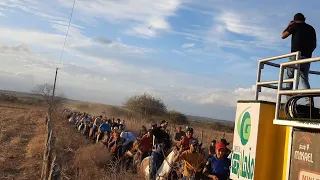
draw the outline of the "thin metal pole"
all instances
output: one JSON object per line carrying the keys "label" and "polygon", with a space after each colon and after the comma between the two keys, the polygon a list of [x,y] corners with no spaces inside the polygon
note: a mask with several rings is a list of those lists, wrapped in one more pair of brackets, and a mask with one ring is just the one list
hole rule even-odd
{"label": "thin metal pole", "polygon": [[261,79],[261,63],[259,60],[258,64],[257,79],[256,84],[255,99],[256,100],[258,100],[260,90],[261,86],[260,87],[259,83]]}
{"label": "thin metal pole", "polygon": [[[298,88],[300,76],[300,64],[296,64],[295,66],[296,68],[294,70],[294,79],[293,86],[293,90],[297,90]],[[296,57],[295,61],[296,59],[296,61],[300,60],[301,56],[300,50],[299,52],[298,50]],[[288,70],[288,67],[287,68]]]}
{"label": "thin metal pole", "polygon": [[281,64],[280,66],[279,79],[278,86],[277,97],[276,106],[275,119],[279,119],[280,112],[281,102],[281,94],[279,93],[282,89],[283,79],[284,68]]}

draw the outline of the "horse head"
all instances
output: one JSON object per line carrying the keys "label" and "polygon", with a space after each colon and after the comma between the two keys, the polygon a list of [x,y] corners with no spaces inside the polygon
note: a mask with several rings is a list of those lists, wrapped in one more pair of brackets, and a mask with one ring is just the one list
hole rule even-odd
{"label": "horse head", "polygon": [[176,164],[173,162],[178,153],[178,151],[174,148],[164,160],[161,166],[160,167],[157,172],[158,178],[157,180],[163,180],[168,179],[171,172],[176,168]]}

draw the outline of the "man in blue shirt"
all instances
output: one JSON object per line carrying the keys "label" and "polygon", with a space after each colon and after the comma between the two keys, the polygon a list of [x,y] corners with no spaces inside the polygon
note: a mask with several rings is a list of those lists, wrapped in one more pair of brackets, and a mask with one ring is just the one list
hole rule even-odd
{"label": "man in blue shirt", "polygon": [[230,172],[231,160],[227,158],[226,159],[225,153],[226,147],[224,143],[222,142],[218,142],[216,145],[216,155],[209,158],[206,164],[206,169],[205,167],[204,171],[209,178],[215,180],[228,180],[229,178]]}
{"label": "man in blue shirt", "polygon": [[100,131],[98,132],[101,134],[97,137],[99,141],[102,137],[103,137],[105,133],[108,135],[110,135],[111,131],[111,124],[110,120],[107,120],[103,121],[99,127]]}

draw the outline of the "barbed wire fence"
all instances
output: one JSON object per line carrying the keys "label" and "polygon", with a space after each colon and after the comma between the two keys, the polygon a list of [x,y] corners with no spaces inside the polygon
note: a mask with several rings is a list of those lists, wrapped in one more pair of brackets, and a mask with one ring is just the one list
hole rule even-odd
{"label": "barbed wire fence", "polygon": [[[59,68],[57,67],[55,72],[54,81],[51,99],[51,102],[49,106],[47,114],[45,118],[45,122],[47,126],[47,135],[45,144],[45,148],[43,157],[43,161],[41,175],[41,180],[53,180],[60,179],[60,168],[59,159],[55,151],[55,138],[53,128],[53,124],[52,120],[53,120],[52,114],[55,108],[55,95],[56,87],[58,72]],[[65,40],[63,45],[59,62],[61,64],[67,39],[69,32],[72,17],[76,1],[74,0],[69,20],[68,28],[65,36]]]}

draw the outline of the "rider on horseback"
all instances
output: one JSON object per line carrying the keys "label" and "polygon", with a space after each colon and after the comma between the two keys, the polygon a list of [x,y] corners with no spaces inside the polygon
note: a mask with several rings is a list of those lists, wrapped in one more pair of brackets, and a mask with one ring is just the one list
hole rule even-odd
{"label": "rider on horseback", "polygon": [[125,141],[125,139],[120,137],[120,132],[116,131],[114,131],[113,137],[112,141],[108,144],[108,148],[110,151],[114,156],[115,157],[122,157],[121,150],[122,152],[122,146]]}
{"label": "rider on horseback", "polygon": [[138,140],[139,144],[138,152],[140,155],[140,163],[145,157],[149,156],[152,149],[152,131],[151,129],[143,136],[142,137],[142,138]]}
{"label": "rider on horseback", "polygon": [[120,137],[124,139],[126,141],[123,143],[122,150],[122,155],[127,151],[132,148],[133,143],[136,141],[136,137],[133,134],[133,133],[125,131],[124,130],[122,124],[119,124],[119,128],[120,132],[121,132]]}
{"label": "rider on horseback", "polygon": [[103,137],[105,133],[109,136],[111,132],[111,120],[102,120],[102,122],[99,127],[98,134],[100,136],[96,137],[98,138],[98,141]]}
{"label": "rider on horseback", "polygon": [[98,131],[98,127],[102,124],[103,120],[102,121],[102,116],[100,115],[99,117],[95,118],[92,129],[93,130],[92,135],[93,135]]}
{"label": "rider on horseback", "polygon": [[201,171],[204,166],[206,162],[206,160],[204,156],[200,153],[199,152],[199,144],[198,139],[194,138],[193,137],[190,141],[189,145],[189,149],[182,152],[182,154],[180,150],[178,156],[174,159],[174,163],[175,162],[183,160],[185,164],[184,163],[183,177],[188,179],[189,177],[189,180],[191,176],[200,177],[201,175]]}
{"label": "rider on horseback", "polygon": [[190,146],[189,145],[191,139],[193,139],[193,128],[188,127],[187,131],[186,132],[186,136],[182,138],[180,142],[178,142],[178,147],[180,147],[184,150],[188,150]]}
{"label": "rider on horseback", "polygon": [[155,127],[151,130],[151,134],[152,132],[154,138],[153,140],[154,142],[152,151],[151,156],[152,160],[151,162],[151,166],[150,179],[155,179],[157,170],[159,168],[163,161],[169,148],[171,147],[171,142],[170,135],[166,132],[166,128],[168,124],[168,122],[166,121],[161,121],[160,125],[159,127]]}

